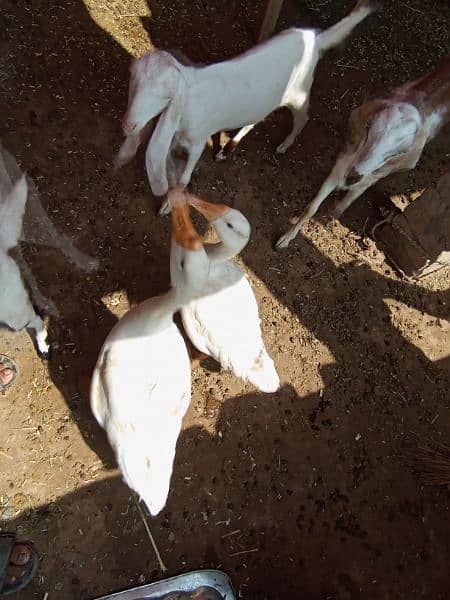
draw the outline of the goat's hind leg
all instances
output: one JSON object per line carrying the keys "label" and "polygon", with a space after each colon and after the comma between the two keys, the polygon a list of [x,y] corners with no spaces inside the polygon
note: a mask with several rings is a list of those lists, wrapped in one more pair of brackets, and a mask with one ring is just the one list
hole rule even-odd
{"label": "goat's hind leg", "polygon": [[[23,286],[23,302],[22,309],[17,308],[16,313],[13,318],[9,318],[6,324],[14,331],[19,331],[25,328],[33,341],[40,357],[45,359],[49,357],[50,350],[50,346],[47,339],[48,334],[44,323],[40,316],[37,315],[29,299],[25,289]],[[22,304],[19,298],[18,305]]]}
{"label": "goat's hind leg", "polygon": [[235,150],[237,146],[240,142],[255,126],[255,124],[250,124],[240,129],[236,135],[226,143],[224,147],[216,154],[215,159],[217,161],[223,161]]}
{"label": "goat's hind leg", "polygon": [[304,103],[301,107],[291,106],[289,107],[292,113],[293,123],[291,132],[289,134],[283,142],[276,149],[277,153],[284,154],[287,150],[294,142],[296,138],[302,130],[306,124],[308,120],[309,101]]}
{"label": "goat's hind leg", "polygon": [[47,331],[42,320],[36,313],[30,299],[29,295],[21,276],[20,271],[15,261],[10,257],[6,255],[4,263],[6,268],[3,274],[5,278],[3,283],[8,286],[9,298],[3,308],[7,310],[7,315],[3,322],[10,328],[15,331],[19,331],[26,328],[36,346],[38,352],[41,357],[48,358],[50,347],[47,341]]}
{"label": "goat's hind leg", "polygon": [[371,186],[376,182],[372,180],[368,181],[363,179],[349,190],[347,192],[340,202],[338,202],[332,213],[335,218],[340,218],[345,211],[350,207],[353,202],[365,192]]}
{"label": "goat's hind leg", "polygon": [[59,312],[54,303],[51,299],[46,297],[40,292],[38,284],[31,270],[23,256],[20,246],[15,248],[15,260],[19,267],[22,277],[27,284],[34,305],[36,305],[40,311],[59,319]]}
{"label": "goat's hind leg", "polygon": [[47,339],[48,333],[46,329],[45,325],[41,317],[35,314],[33,318],[30,320],[26,326],[27,331],[35,342],[37,350],[41,358],[45,359],[49,358],[50,350],[50,346]]}
{"label": "goat's hind leg", "polygon": [[297,218],[294,224],[276,243],[276,249],[286,248],[292,240],[296,237],[303,226],[317,211],[324,200],[337,188],[340,181],[340,177],[338,177],[337,170],[338,162],[329,176],[322,185],[318,193],[311,203],[306,208],[300,217]]}

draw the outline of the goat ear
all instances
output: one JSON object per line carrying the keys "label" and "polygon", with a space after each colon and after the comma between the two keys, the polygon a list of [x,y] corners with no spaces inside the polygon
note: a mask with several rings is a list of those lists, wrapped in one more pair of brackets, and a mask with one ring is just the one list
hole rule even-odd
{"label": "goat ear", "polygon": [[178,76],[177,87],[175,93],[173,97],[170,101],[168,106],[168,110],[172,112],[172,117],[177,118],[178,122],[185,108],[188,92],[187,84],[182,73],[178,70]]}
{"label": "goat ear", "polygon": [[22,230],[22,225],[28,192],[28,186],[25,175],[22,175],[13,186],[0,207],[0,246],[6,251],[16,246],[20,237]]}

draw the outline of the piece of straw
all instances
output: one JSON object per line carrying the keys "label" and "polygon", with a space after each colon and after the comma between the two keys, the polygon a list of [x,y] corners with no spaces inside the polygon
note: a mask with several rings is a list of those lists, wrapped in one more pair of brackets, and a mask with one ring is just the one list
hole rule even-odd
{"label": "piece of straw", "polygon": [[137,507],[143,522],[145,528],[151,543],[157,559],[161,572],[166,573],[167,569],[161,557],[155,541],[153,537],[146,519],[146,517],[140,505],[140,503],[135,494],[133,498]]}

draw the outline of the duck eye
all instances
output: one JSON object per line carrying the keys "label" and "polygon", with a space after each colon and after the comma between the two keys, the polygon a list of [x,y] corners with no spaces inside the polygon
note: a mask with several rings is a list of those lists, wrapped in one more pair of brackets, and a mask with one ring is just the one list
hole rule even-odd
{"label": "duck eye", "polygon": [[231,229],[233,229],[233,225],[231,223],[227,222],[227,227]]}
{"label": "duck eye", "polygon": [[181,260],[180,266],[182,270],[184,269],[185,261],[183,260],[185,259]]}

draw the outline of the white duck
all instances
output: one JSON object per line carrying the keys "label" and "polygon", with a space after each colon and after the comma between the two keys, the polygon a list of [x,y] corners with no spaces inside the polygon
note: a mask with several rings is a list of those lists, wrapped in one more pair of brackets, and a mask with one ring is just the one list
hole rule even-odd
{"label": "white duck", "polygon": [[164,295],[148,299],[128,312],[115,326],[104,343],[93,374],[90,396],[91,408],[97,421],[106,431],[125,481],[143,499],[152,515],[157,515],[164,507],[168,496],[177,440],[181,429],[182,419],[189,405],[191,396],[191,374],[189,357],[184,340],[173,320],[174,313],[204,290],[209,274],[209,261],[200,240],[191,223],[185,196],[177,190],[169,196],[172,212],[172,241],[170,261],[172,288]]}
{"label": "white duck", "polygon": [[188,200],[210,223],[222,241],[216,244],[205,244],[205,249],[211,262],[210,274],[207,285],[202,296],[183,306],[181,310],[183,325],[191,341],[197,349],[217,360],[223,368],[231,370],[236,376],[251,382],[262,392],[275,392],[281,384],[273,362],[267,352],[262,337],[258,306],[251,286],[244,273],[230,259],[238,254],[248,242],[250,235],[250,224],[241,212],[223,204],[212,204],[188,194]]}

